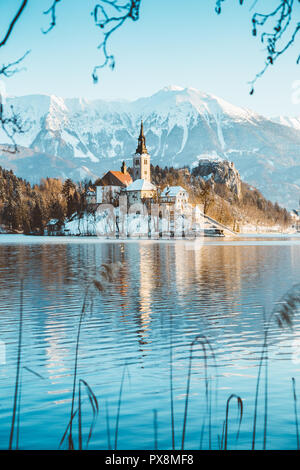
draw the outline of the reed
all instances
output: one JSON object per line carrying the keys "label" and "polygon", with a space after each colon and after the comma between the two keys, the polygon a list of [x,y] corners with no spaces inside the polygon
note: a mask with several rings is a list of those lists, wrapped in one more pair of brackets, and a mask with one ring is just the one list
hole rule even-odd
{"label": "reed", "polygon": [[[252,445],[250,449],[255,450],[256,433],[257,419],[258,402],[259,390],[260,380],[265,357],[265,353],[267,349],[267,330],[265,330],[264,335],[264,340],[261,354],[260,359],[257,379],[256,384],[255,400],[254,409],[253,427],[252,432]],[[267,381],[266,379],[265,390],[265,408],[264,431],[264,447],[265,445],[266,435],[267,419],[266,414],[267,406]],[[266,359],[266,365],[267,363],[267,357]]]}
{"label": "reed", "polygon": [[108,403],[106,400],[106,422],[107,436],[108,446],[108,450],[110,450],[112,449],[111,444],[110,430],[109,419],[109,412]]}
{"label": "reed", "polygon": [[293,399],[294,401],[294,408],[295,420],[296,432],[297,446],[297,450],[300,450],[299,431],[298,419],[297,404],[296,386],[295,379],[296,378],[292,377]]}
{"label": "reed", "polygon": [[[75,402],[76,390],[77,380],[78,360],[79,346],[81,329],[86,309],[88,292],[88,287],[85,293],[81,312],[80,316],[79,321],[75,351],[75,357],[73,375],[73,382],[72,397],[70,413],[69,429],[68,440],[68,450],[74,450],[74,444],[72,432],[73,426],[73,419]],[[77,411],[80,413],[80,410]]]}
{"label": "reed", "polygon": [[[99,412],[99,406],[97,398],[88,382],[79,376],[79,359],[80,339],[89,304],[92,306],[93,299],[92,288],[98,293],[104,293],[115,280],[120,268],[120,263],[107,263],[102,265],[99,278],[92,279],[85,291],[78,323],[75,347],[71,406],[68,424],[60,442],[60,446],[67,441],[69,451],[75,449],[74,429],[77,422],[78,440],[78,450],[88,447],[94,432]],[[251,447],[254,451],[256,444],[258,408],[260,386],[264,376],[264,402],[263,449],[267,449],[268,425],[268,407],[269,385],[268,356],[268,341],[271,323],[274,319],[280,328],[288,327],[292,328],[294,318],[300,304],[300,284],[296,284],[280,299],[264,322],[264,336],[259,360],[256,384]],[[200,437],[200,449],[202,448],[206,425],[208,429],[208,448],[212,449],[212,421],[214,416],[212,407],[213,385],[212,379],[209,375],[209,355],[213,358],[217,382],[217,363],[214,351],[210,342],[204,335],[198,335],[190,344],[189,348],[188,365],[181,442],[181,450],[184,450],[187,430],[187,423],[192,377],[192,368],[196,344],[201,347],[203,354],[206,412],[203,416]],[[27,366],[22,364],[22,357],[24,284],[21,278],[20,289],[20,296],[19,327],[15,385],[11,424],[9,440],[9,449],[20,447],[20,432],[22,385],[23,370],[43,379],[43,377]],[[231,422],[230,411],[234,400],[237,406],[237,422],[236,443],[239,438],[244,410],[243,399],[238,395],[233,393],[227,398],[226,405],[225,418],[222,425],[222,433],[218,437],[218,444],[220,449],[227,450],[229,443],[229,427]],[[169,376],[170,388],[172,450],[175,450],[175,434],[173,369],[174,365],[173,350],[172,323],[171,318],[170,347],[170,371]],[[130,380],[127,364],[125,362],[122,374],[117,405],[115,424],[114,449],[117,450],[119,433],[120,420],[126,372]],[[300,451],[300,442],[295,378],[292,376],[292,386],[295,422],[297,446]],[[158,411],[154,408],[153,415],[154,449],[158,450]],[[84,436],[84,404],[86,398],[91,412],[91,418],[86,436]],[[106,401],[106,425],[108,449],[112,448],[110,431],[108,403]],[[216,405],[217,401],[217,385],[216,387]]]}
{"label": "reed", "polygon": [[154,437],[154,450],[157,450],[158,448],[158,430],[157,415],[157,411],[155,408],[153,411],[153,419]]}
{"label": "reed", "polygon": [[175,433],[174,412],[174,407],[173,386],[173,324],[172,311],[170,314],[170,348],[169,346],[170,354],[170,374],[169,378],[170,382],[170,395],[171,417],[171,426],[172,446],[172,450],[175,450]]}
{"label": "reed", "polygon": [[117,450],[117,445],[119,429],[120,412],[121,410],[122,396],[124,383],[125,377],[125,373],[127,369],[127,365],[125,363],[123,370],[120,387],[119,394],[116,419],[115,431],[115,435],[114,450]]}
{"label": "reed", "polygon": [[[190,347],[189,362],[187,378],[187,383],[185,404],[182,434],[181,446],[181,450],[184,450],[185,437],[186,433],[186,427],[188,411],[189,396],[190,392],[190,387],[192,371],[192,364],[193,352],[194,346],[198,343],[202,347],[204,360],[205,387],[206,407],[206,411],[211,416],[209,401],[209,390],[208,367],[208,358],[206,348],[207,346],[211,350],[216,368],[216,362],[214,353],[211,345],[207,338],[203,335],[199,335],[191,342]],[[209,442],[211,447],[211,419],[209,419]]]}
{"label": "reed", "polygon": [[232,399],[236,399],[238,408],[238,414],[239,418],[238,423],[238,428],[236,437],[236,441],[238,440],[240,431],[241,424],[243,416],[243,403],[242,399],[238,396],[234,394],[231,394],[228,399],[226,405],[226,414],[224,423],[223,427],[223,431],[221,444],[223,447],[223,441],[224,443],[224,450],[227,450],[228,444],[228,432],[229,410],[229,406]]}
{"label": "reed", "polygon": [[256,387],[254,411],[252,438],[252,450],[255,450],[256,430],[259,388],[263,364],[265,362],[265,393],[264,416],[264,426],[263,449],[266,450],[267,430],[267,420],[268,414],[267,410],[268,404],[268,334],[273,320],[275,320],[277,324],[280,328],[288,327],[292,329],[295,315],[300,305],[300,284],[296,284],[284,294],[276,304],[270,314],[267,320],[264,312],[264,340],[259,365]]}
{"label": "reed", "polygon": [[92,409],[92,414],[93,418],[91,422],[89,431],[86,444],[86,448],[88,448],[96,422],[99,411],[99,407],[97,399],[90,386],[84,379],[79,379],[79,395],[78,418],[78,430],[78,434],[80,438],[79,442],[80,444],[79,449],[82,450],[82,422],[81,415],[82,417],[81,404],[81,387],[85,387],[86,392]]}
{"label": "reed", "polygon": [[268,345],[266,342],[265,355],[265,390],[264,411],[264,425],[263,446],[263,450],[266,450],[267,440],[267,432],[268,412]]}
{"label": "reed", "polygon": [[[20,408],[18,408],[18,401],[20,401],[20,397],[19,393],[20,383],[21,360],[22,344],[23,318],[23,298],[24,282],[22,277],[20,284],[20,302],[19,325],[18,349],[17,356],[17,365],[16,372],[15,387],[13,407],[12,420],[10,433],[9,444],[9,450],[11,450],[13,445],[13,441],[15,428],[17,409],[18,409],[20,413]],[[19,429],[18,431],[18,437],[19,435]],[[18,439],[17,444],[18,446]]]}
{"label": "reed", "polygon": [[[88,309],[88,304],[90,304],[90,312],[92,313],[95,293],[102,293],[109,288],[109,285],[115,281],[120,269],[122,265],[119,261],[115,263],[106,263],[102,264],[99,275],[101,277],[88,280],[84,295],[82,307],[79,319],[75,348],[75,353],[73,373],[73,378],[72,395],[69,421],[65,432],[60,442],[60,447],[68,436],[68,450],[75,450],[75,445],[73,435],[73,422],[76,416],[78,416],[78,447],[81,451],[83,447],[82,420],[82,387],[84,387],[88,397],[92,412],[92,418],[86,444],[86,447],[88,447],[95,425],[99,411],[99,407],[97,399],[90,385],[83,379],[78,377],[78,365],[80,338],[84,319],[85,319]],[[78,405],[75,410],[75,403],[78,394]]]}

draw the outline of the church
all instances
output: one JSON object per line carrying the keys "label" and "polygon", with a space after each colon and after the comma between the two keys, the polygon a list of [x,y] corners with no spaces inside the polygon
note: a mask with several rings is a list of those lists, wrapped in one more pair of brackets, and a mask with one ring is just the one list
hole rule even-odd
{"label": "church", "polygon": [[[99,180],[96,186],[96,200],[97,204],[117,204],[120,195],[126,194],[129,206],[135,203],[156,201],[158,197],[158,189],[151,182],[151,173],[150,156],[147,150],[146,143],[146,139],[144,133],[143,121],[141,121],[140,134],[138,138],[138,143],[134,156],[133,154],[132,178],[127,169],[124,161],[120,171],[116,171],[110,170]],[[168,204],[174,204],[181,208],[188,202],[188,193],[183,187],[169,187],[162,193],[161,202]]]}
{"label": "church", "polygon": [[105,203],[111,203],[116,202],[121,193],[123,194],[127,194],[129,204],[140,202],[146,199],[153,199],[157,193],[157,188],[151,182],[151,175],[150,156],[147,151],[143,125],[143,121],[141,121],[140,135],[139,135],[137,148],[135,153],[133,156],[133,165],[132,167],[133,179],[127,170],[125,162],[122,163],[121,171],[116,171],[110,170],[101,178],[96,187],[96,200],[98,204]]}

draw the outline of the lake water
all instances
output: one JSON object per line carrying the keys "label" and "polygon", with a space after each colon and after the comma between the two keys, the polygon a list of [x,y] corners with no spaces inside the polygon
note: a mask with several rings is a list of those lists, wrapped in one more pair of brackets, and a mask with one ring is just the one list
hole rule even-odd
{"label": "lake water", "polygon": [[[185,449],[218,449],[226,412],[226,401],[232,393],[243,399],[243,415],[239,439],[236,441],[237,421],[237,403],[234,398],[229,402],[228,449],[251,449],[256,380],[263,339],[263,312],[269,313],[283,294],[300,279],[300,237],[271,236],[231,239],[206,239],[203,247],[182,241],[103,241],[91,238],[55,238],[0,235],[0,349],[6,348],[6,362],[0,355],[0,448],[8,448],[12,414],[18,346],[20,287],[20,278],[24,277],[24,305],[21,359],[21,385],[19,436],[19,449],[57,449],[68,423],[72,397],[74,361],[79,318],[86,286],[99,273],[102,263],[122,261],[120,276],[102,292],[94,296],[83,321],[80,338],[78,364],[78,378],[87,382],[98,399],[99,413],[89,446],[90,450],[114,448],[116,419],[120,405],[117,449],[153,449],[156,444],[162,449],[172,449],[170,386],[170,346],[172,342],[175,446],[180,449],[191,343],[198,334],[206,337],[214,351],[217,368],[207,345],[209,400],[211,407],[211,433],[206,404],[205,359],[201,345],[194,347],[187,417],[185,443]],[[296,314],[293,331],[280,329],[273,321],[270,328],[270,343],[268,353],[268,400],[267,449],[295,449],[297,445],[292,385],[292,376],[296,381],[296,389],[300,398],[300,325]],[[265,369],[263,371],[258,407],[256,448],[261,449],[263,445]],[[82,386],[83,442],[85,446],[92,415],[86,387]],[[77,447],[77,425],[74,418],[74,440]],[[119,399],[123,373],[124,377],[120,404]]]}

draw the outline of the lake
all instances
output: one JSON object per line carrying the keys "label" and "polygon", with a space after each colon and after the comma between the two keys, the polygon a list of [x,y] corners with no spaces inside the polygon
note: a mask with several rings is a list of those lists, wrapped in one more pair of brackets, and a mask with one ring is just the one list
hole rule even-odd
{"label": "lake", "polygon": [[[99,273],[102,264],[120,261],[122,265],[116,279],[101,292],[91,294],[80,332],[77,379],[81,381],[83,445],[85,449],[92,419],[91,390],[97,399],[99,411],[88,449],[114,449],[116,424],[118,428],[117,449],[172,449],[170,366],[172,362],[172,375],[175,448],[181,447],[191,343],[200,336],[193,349],[185,437],[185,449],[218,449],[221,441],[227,401],[231,394],[239,396],[244,404],[239,436],[236,440],[239,416],[236,397],[230,400],[228,424],[228,449],[251,449],[255,396],[258,368],[264,337],[264,311],[267,316],[279,300],[300,278],[300,236],[245,236],[235,239],[206,239],[202,246],[182,240],[162,241],[141,240],[133,241],[113,241],[90,238],[28,237],[20,235],[0,235],[0,338],[2,350],[0,369],[0,449],[8,449],[12,418],[18,346],[20,307],[20,278],[24,279],[19,422],[19,449],[57,449],[70,419],[77,333],[86,288]],[[297,442],[292,382],[295,377],[296,391],[300,398],[300,317],[296,313],[293,329],[281,328],[273,321],[270,326],[268,357],[268,390],[267,449],[297,449]],[[266,369],[264,365],[258,401],[256,437],[256,449],[262,449],[263,442]],[[77,414],[73,426],[74,443],[78,445]],[[13,448],[17,437],[15,431]]]}

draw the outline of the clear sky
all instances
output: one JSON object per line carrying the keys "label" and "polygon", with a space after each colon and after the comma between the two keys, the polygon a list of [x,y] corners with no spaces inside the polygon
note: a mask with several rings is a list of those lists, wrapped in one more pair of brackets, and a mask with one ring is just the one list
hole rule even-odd
{"label": "clear sky", "polygon": [[[101,31],[95,27],[91,13],[96,0],[62,0],[57,6],[57,26],[47,35],[42,35],[41,28],[47,26],[49,20],[41,13],[51,5],[53,0],[30,0],[7,45],[0,49],[0,64],[16,59],[30,48],[32,53],[25,59],[26,70],[5,81],[7,92],[11,95],[36,94],[54,94],[64,97],[80,97],[108,99],[115,98],[131,99],[150,95],[169,84],[193,87],[219,96],[238,106],[245,106],[263,114],[272,116],[280,115],[300,116],[300,103],[293,101],[293,87],[300,78],[300,65],[296,65],[297,54],[300,50],[300,40],[257,82],[255,95],[249,96],[249,82],[264,64],[264,55],[260,41],[251,36],[251,6],[255,0],[245,0],[242,8],[237,0],[228,0],[223,3],[223,12],[219,17],[214,10],[215,0],[141,0],[141,19],[137,23],[129,20],[111,38],[108,49],[115,54],[116,70],[105,69],[100,72],[99,83],[94,85],[91,77],[92,67],[104,59],[96,48],[101,41]],[[0,0],[0,24],[1,32],[5,31],[10,17],[20,4],[20,0]],[[277,0],[257,0],[256,10],[274,5]],[[295,12],[300,19],[300,7],[298,3]]]}

